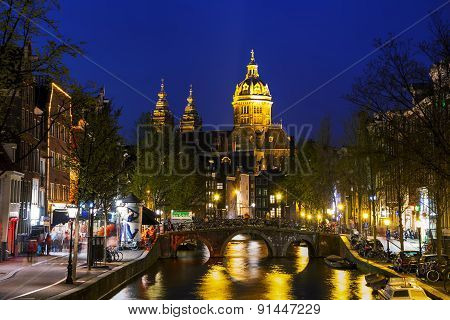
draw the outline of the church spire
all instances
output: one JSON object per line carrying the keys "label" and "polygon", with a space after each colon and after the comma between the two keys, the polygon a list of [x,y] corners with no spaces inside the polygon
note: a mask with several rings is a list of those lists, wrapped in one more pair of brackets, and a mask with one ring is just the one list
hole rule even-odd
{"label": "church spire", "polygon": [[259,77],[258,70],[258,66],[256,63],[253,49],[251,49],[251,56],[249,64],[247,66],[247,71],[246,78],[257,78]]}
{"label": "church spire", "polygon": [[152,121],[154,125],[159,126],[164,126],[168,125],[173,126],[173,115],[169,108],[169,104],[167,98],[167,93],[165,92],[165,88],[164,79],[161,80],[160,90],[158,94],[158,99],[156,103],[155,109],[152,115]]}
{"label": "church spire", "polygon": [[189,91],[189,95],[187,99],[188,105],[189,106],[195,107],[194,106],[194,101],[193,92],[192,85],[191,83]]}
{"label": "church spire", "polygon": [[185,110],[180,123],[180,128],[181,132],[193,131],[198,129],[201,127],[202,123],[201,117],[199,115],[196,109],[195,104],[195,100],[193,94],[192,83],[190,86],[188,99],[186,99],[188,103],[185,108]]}

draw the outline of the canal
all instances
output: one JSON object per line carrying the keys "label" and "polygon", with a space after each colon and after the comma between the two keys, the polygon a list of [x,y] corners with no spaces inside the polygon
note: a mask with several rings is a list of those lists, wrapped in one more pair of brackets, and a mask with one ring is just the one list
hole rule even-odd
{"label": "canal", "polygon": [[133,281],[114,295],[111,299],[265,299],[373,299],[372,290],[365,286],[364,274],[356,270],[343,270],[331,269],[319,258],[308,259],[308,248],[300,244],[290,247],[290,258],[268,258],[268,250],[264,241],[251,239],[247,236],[238,236],[228,244],[224,259],[209,259],[209,254],[206,246],[196,250],[178,250],[178,259],[161,259],[144,274]]}

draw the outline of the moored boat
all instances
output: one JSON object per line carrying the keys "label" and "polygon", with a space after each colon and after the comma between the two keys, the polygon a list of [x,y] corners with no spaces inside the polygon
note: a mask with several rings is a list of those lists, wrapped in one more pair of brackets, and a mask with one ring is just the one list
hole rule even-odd
{"label": "moored boat", "polygon": [[366,285],[376,291],[381,289],[385,287],[389,281],[389,278],[383,275],[377,274],[369,274],[365,276],[366,284]]}
{"label": "moored boat", "polygon": [[324,262],[329,266],[333,268],[342,269],[354,269],[356,268],[356,264],[342,257],[334,255],[331,255],[324,258]]}

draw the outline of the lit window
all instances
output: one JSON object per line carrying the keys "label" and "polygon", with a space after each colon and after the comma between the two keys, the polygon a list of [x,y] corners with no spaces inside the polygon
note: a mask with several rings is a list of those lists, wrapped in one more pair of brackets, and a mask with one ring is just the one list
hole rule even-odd
{"label": "lit window", "polygon": [[270,203],[273,204],[275,203],[275,196],[274,195],[270,195]]}

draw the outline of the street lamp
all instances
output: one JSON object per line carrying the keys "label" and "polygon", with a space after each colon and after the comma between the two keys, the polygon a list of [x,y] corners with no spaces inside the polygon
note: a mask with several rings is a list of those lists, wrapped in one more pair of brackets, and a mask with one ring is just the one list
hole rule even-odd
{"label": "street lamp", "polygon": [[367,233],[368,225],[367,220],[369,216],[367,212],[364,212],[362,215],[364,222],[364,231],[365,237],[367,237]]}
{"label": "street lamp", "polygon": [[282,218],[281,217],[281,205],[282,195],[279,191],[275,196],[278,204],[279,210],[279,212],[280,216],[278,217],[278,213],[277,216],[278,218]]}
{"label": "street lamp", "polygon": [[218,211],[218,202],[220,199],[220,194],[216,193],[213,196],[213,200],[215,204],[215,213],[217,219]]}
{"label": "street lamp", "polygon": [[341,203],[340,202],[337,206],[338,210],[341,211],[344,209],[344,205]]}
{"label": "street lamp", "polygon": [[386,232],[387,248],[387,252],[389,258],[390,255],[390,249],[389,244],[390,246],[390,236],[389,227],[391,223],[392,222],[388,219],[386,219],[385,218],[384,223],[387,229]]}
{"label": "street lamp", "polygon": [[76,217],[77,212],[77,208],[71,207],[68,208],[68,214],[70,219],[70,233],[69,252],[69,256],[67,269],[67,273],[66,284],[73,284],[72,271],[73,271],[72,260],[72,254],[73,234],[73,221]]}

